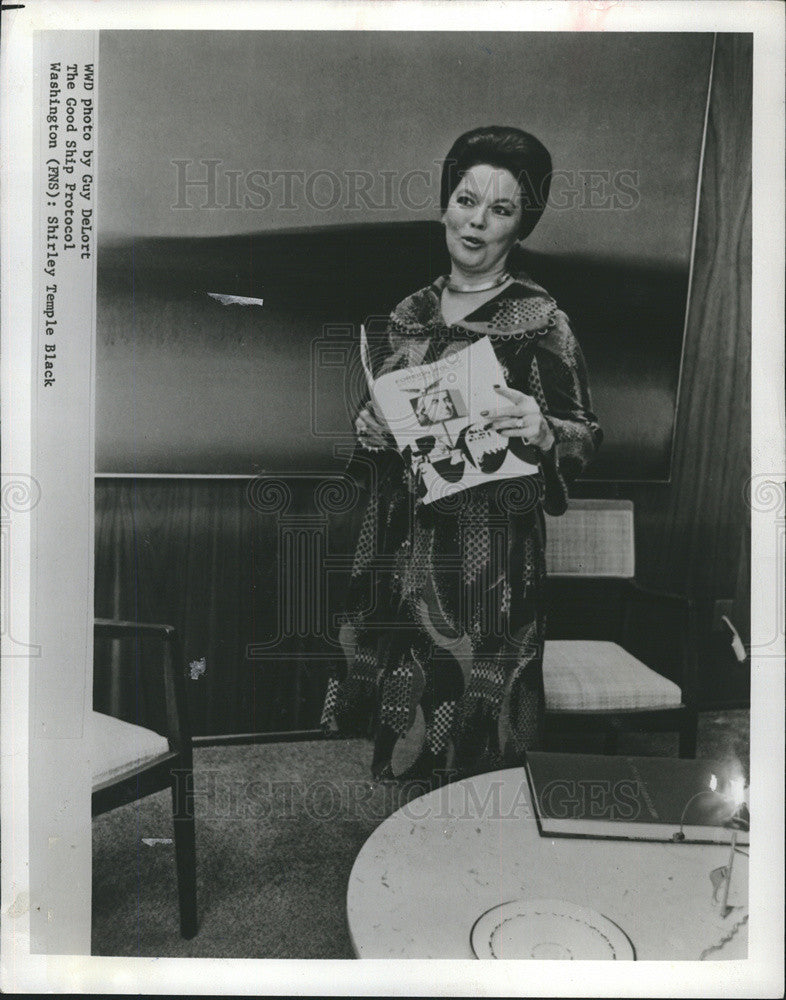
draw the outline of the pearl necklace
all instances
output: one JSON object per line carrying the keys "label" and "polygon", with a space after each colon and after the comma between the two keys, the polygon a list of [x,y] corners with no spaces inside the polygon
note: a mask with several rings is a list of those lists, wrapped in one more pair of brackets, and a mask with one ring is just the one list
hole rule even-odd
{"label": "pearl necklace", "polygon": [[472,293],[486,291],[500,286],[510,279],[511,275],[507,272],[503,272],[503,274],[489,282],[473,286],[462,286],[453,284],[449,278],[445,286],[450,292],[461,293]]}

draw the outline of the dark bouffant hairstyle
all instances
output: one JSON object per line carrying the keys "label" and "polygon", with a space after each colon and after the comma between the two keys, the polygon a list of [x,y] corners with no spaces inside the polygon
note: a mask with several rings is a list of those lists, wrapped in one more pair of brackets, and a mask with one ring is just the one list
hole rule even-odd
{"label": "dark bouffant hairstyle", "polygon": [[440,202],[442,213],[446,211],[450,197],[463,176],[471,167],[483,163],[508,170],[518,181],[522,194],[522,218],[518,238],[523,239],[531,233],[544,211],[550,187],[552,168],[551,156],[543,144],[534,136],[517,128],[501,126],[485,126],[464,133],[454,142],[443,165],[441,181]]}

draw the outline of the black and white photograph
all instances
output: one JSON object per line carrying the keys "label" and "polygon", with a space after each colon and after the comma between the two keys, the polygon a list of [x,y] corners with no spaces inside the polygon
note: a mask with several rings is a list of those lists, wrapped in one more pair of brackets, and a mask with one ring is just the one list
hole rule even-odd
{"label": "black and white photograph", "polygon": [[[2,99],[8,109],[23,78],[26,115],[12,109],[3,166],[3,989],[79,992],[273,992],[331,982],[350,992],[501,995],[778,995],[782,985],[783,570],[786,505],[783,394],[783,25],[772,3],[249,3],[140,3],[137,14],[82,2],[4,12]],[[288,964],[191,962],[187,959],[294,960]],[[418,961],[453,959],[453,973]]]}

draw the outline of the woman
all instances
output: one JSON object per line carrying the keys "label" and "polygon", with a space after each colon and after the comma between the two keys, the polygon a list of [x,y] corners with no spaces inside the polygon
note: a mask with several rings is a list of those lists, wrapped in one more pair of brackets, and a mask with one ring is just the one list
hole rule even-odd
{"label": "woman", "polygon": [[[370,402],[357,416],[355,464],[373,464],[372,484],[355,555],[342,640],[347,662],[337,665],[328,687],[322,720],[327,729],[367,735],[372,727],[375,744],[372,771],[376,777],[461,776],[498,767],[540,744],[544,704],[542,670],[544,635],[545,532],[543,512],[563,514],[567,503],[567,484],[593,455],[603,436],[591,408],[583,357],[564,315],[549,294],[516,267],[514,249],[531,232],[544,210],[551,174],[550,154],[536,138],[515,128],[493,126],[468,131],[453,144],[442,171],[441,207],[452,271],[402,301],[392,312],[385,337],[387,357],[375,374],[432,361],[480,337],[489,336],[508,385],[498,385],[499,407],[483,415],[518,454],[539,467],[537,476],[485,483],[429,504],[422,504],[412,473]],[[421,742],[415,762],[402,771],[399,761],[419,736]]]}

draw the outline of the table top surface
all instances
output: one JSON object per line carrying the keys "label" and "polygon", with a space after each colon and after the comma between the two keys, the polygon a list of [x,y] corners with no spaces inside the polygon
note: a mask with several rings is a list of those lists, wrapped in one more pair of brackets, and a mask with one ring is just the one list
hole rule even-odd
{"label": "table top surface", "polygon": [[357,956],[363,958],[474,958],[469,937],[474,923],[488,909],[511,900],[530,899],[565,900],[601,913],[627,932],[639,960],[739,959],[746,957],[748,861],[746,854],[736,853],[728,903],[736,908],[725,918],[721,915],[722,888],[717,894],[709,873],[729,862],[729,846],[540,837],[524,767],[474,776],[411,801],[385,820],[367,840],[356,859],[349,879],[347,899],[348,926]]}

